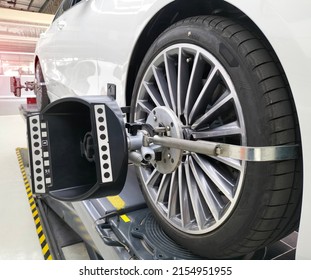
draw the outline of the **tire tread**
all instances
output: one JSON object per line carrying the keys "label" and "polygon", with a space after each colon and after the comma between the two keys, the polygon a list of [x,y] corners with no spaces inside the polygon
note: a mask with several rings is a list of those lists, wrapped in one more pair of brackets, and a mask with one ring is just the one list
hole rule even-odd
{"label": "tire tread", "polygon": [[[266,107],[269,113],[268,123],[275,128],[270,137],[274,139],[275,145],[291,143],[297,143],[299,140],[297,129],[297,121],[287,83],[283,78],[284,74],[279,67],[279,62],[272,57],[270,52],[258,38],[249,31],[229,20],[220,20],[213,19],[213,25],[219,32],[235,41],[240,55],[244,57],[250,65],[252,73],[256,77],[258,84],[262,90],[263,97],[266,101]],[[292,161],[282,162],[282,172],[279,171],[278,163],[272,163],[273,171],[270,176],[274,178],[275,184],[271,187],[266,189],[271,193],[269,204],[266,206],[262,216],[257,217],[257,222],[255,222],[251,232],[242,242],[226,251],[228,255],[247,252],[240,247],[254,250],[284,237],[284,233],[287,234],[294,230],[298,222],[300,209],[299,202],[301,195],[301,189],[294,186],[301,183],[294,183],[299,176],[299,172],[296,167],[292,168],[293,160]],[[294,223],[287,224],[287,220],[294,220]],[[294,203],[291,202],[294,195]]]}

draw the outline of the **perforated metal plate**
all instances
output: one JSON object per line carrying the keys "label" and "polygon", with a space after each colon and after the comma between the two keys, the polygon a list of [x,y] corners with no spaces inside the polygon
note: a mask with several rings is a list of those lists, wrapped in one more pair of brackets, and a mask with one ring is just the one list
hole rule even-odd
{"label": "perforated metal plate", "polygon": [[31,166],[32,182],[33,193],[42,194],[46,192],[46,188],[51,186],[52,182],[51,174],[50,169],[50,162],[48,145],[47,124],[40,120],[40,115],[33,115],[28,118],[29,131],[28,132],[30,135],[29,139],[30,157],[32,162]]}
{"label": "perforated metal plate", "polygon": [[94,107],[96,123],[97,136],[99,156],[100,160],[101,174],[101,178],[103,183],[111,182],[113,181],[113,177],[111,165],[111,159],[109,142],[107,122],[105,104],[100,104],[102,105],[95,105]]}

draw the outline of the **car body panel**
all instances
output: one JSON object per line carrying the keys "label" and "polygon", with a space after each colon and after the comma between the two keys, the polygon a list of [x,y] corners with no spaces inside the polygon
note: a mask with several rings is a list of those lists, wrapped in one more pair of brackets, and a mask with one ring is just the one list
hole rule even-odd
{"label": "car body panel", "polygon": [[[41,38],[38,44],[39,48],[37,52],[39,58],[42,62],[43,72],[47,75],[46,80],[51,101],[61,97],[77,95],[89,95],[106,94],[108,82],[116,85],[117,93],[117,100],[120,106],[125,106],[125,88],[128,65],[132,51],[141,32],[157,11],[172,1],[157,1],[153,0],[143,1],[139,0],[121,1],[103,1],[99,0],[87,1],[83,0],[70,9],[70,12],[65,12],[54,21],[46,33],[45,38]],[[78,30],[83,36],[76,36]],[[58,29],[61,24],[65,24],[63,28]],[[50,51],[51,45],[53,45],[51,54]]]}

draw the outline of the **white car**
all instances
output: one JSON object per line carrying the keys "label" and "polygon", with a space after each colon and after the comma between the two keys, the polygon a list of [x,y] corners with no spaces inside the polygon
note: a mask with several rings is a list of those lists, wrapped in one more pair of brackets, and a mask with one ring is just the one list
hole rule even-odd
{"label": "white car", "polygon": [[300,0],[293,3],[278,0],[175,0],[63,0],[49,29],[41,37],[36,48],[35,71],[38,84],[36,95],[41,110],[57,99],[71,96],[108,95],[114,97],[121,107],[130,106],[130,122],[145,122],[150,115],[157,113],[161,119],[171,119],[171,128],[177,125],[176,138],[190,140],[194,148],[200,140],[250,147],[285,146],[293,155],[283,159],[278,157],[268,161],[256,162],[257,154],[240,158],[208,156],[191,151],[185,151],[175,157],[169,153],[156,164],[137,168],[140,185],[146,201],[164,231],[178,243],[200,256],[214,259],[233,258],[250,253],[282,238],[298,228],[301,217],[297,258],[308,258],[308,237],[311,228],[305,221],[310,218],[310,194],[311,176],[310,172],[311,140],[310,126],[311,114],[309,85],[311,58],[311,1]]}

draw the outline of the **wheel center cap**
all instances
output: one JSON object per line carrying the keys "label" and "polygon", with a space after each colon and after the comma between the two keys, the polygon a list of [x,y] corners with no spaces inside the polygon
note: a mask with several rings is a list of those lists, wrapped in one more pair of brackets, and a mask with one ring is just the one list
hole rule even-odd
{"label": "wheel center cap", "polygon": [[[183,139],[182,125],[180,121],[174,112],[169,108],[164,106],[160,106],[153,109],[147,118],[146,123],[152,126],[155,131],[161,131],[161,128],[165,128],[166,132],[158,134],[160,135],[174,138]],[[176,170],[180,163],[183,155],[183,150],[172,148],[162,147],[161,151],[161,155],[157,160],[153,162],[153,166],[162,174],[167,174],[171,173]]]}

